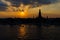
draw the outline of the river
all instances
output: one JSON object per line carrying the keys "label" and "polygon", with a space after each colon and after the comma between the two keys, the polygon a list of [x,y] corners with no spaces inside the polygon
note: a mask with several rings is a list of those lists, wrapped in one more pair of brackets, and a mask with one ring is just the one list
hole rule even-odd
{"label": "river", "polygon": [[21,24],[19,25],[0,25],[0,40],[35,40],[33,39],[38,40],[59,40],[60,38],[60,26],[56,25],[40,25],[42,26],[31,24]]}

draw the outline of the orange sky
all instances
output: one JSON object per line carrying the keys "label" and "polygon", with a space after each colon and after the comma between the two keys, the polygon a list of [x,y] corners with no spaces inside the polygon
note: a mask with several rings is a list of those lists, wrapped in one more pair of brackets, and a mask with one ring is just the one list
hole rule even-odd
{"label": "orange sky", "polygon": [[[53,18],[60,17],[60,3],[56,3],[54,4],[44,5],[39,7],[29,8],[29,5],[28,5],[24,7],[23,8],[22,6],[22,10],[24,8],[24,12],[19,11],[12,11],[12,7],[11,6],[9,7],[8,8],[6,11],[0,11],[0,18],[16,18],[14,17],[19,18],[32,18],[33,16],[36,17],[38,16],[39,9],[41,9],[42,15],[43,17],[47,17],[48,15],[49,18]],[[18,9],[21,9],[21,8],[20,6]],[[15,10],[15,7],[13,7],[14,9]],[[11,8],[11,9],[10,10],[10,8]]]}

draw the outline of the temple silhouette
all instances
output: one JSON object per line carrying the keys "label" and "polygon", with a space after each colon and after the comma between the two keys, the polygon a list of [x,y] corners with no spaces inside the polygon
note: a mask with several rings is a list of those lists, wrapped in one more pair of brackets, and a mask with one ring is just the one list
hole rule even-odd
{"label": "temple silhouette", "polygon": [[40,8],[39,11],[38,17],[34,18],[0,18],[0,24],[12,24],[10,25],[19,24],[24,24],[22,23],[27,24],[29,23],[34,24],[40,24],[44,25],[45,24],[56,25],[60,25],[60,18],[47,18],[49,17],[46,18],[42,17],[41,13],[42,15],[41,10]]}

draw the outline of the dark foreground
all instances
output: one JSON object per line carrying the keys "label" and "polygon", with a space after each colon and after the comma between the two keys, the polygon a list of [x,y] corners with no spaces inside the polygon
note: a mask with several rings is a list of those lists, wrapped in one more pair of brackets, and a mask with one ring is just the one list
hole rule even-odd
{"label": "dark foreground", "polygon": [[42,26],[38,25],[28,24],[22,24],[18,25],[0,25],[0,40],[60,40],[60,26],[56,25],[40,25]]}

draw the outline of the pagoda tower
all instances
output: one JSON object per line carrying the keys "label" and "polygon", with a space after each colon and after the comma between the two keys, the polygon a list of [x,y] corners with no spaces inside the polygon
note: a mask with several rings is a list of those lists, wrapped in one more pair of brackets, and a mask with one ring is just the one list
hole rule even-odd
{"label": "pagoda tower", "polygon": [[38,18],[41,19],[42,18],[41,13],[41,9],[39,9],[39,13]]}

